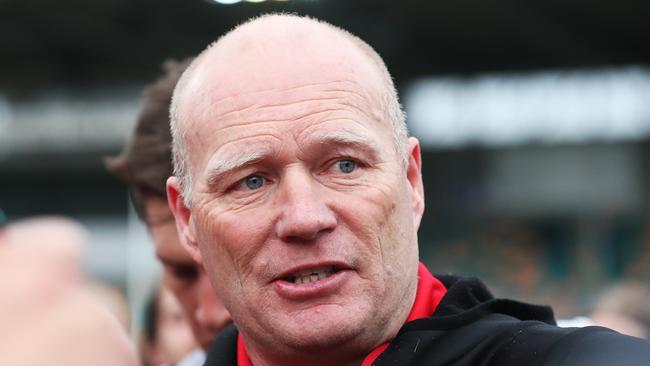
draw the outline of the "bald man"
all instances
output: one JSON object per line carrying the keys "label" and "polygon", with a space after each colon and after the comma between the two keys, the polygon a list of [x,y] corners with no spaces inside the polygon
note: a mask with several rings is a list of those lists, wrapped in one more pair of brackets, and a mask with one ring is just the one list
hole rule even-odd
{"label": "bald man", "polygon": [[599,327],[582,330],[556,328],[549,308],[493,299],[480,281],[449,277],[434,277],[418,260],[417,232],[424,208],[419,142],[407,135],[405,122],[391,78],[381,58],[364,41],[332,25],[312,19],[287,15],[267,15],[244,23],[211,45],[193,62],[176,85],[171,110],[175,175],[167,181],[168,200],[184,245],[192,257],[204,267],[217,294],[231,314],[237,328],[222,333],[210,350],[206,365],[439,365],[598,364],[604,359],[621,363],[624,357],[650,357],[648,344]]}

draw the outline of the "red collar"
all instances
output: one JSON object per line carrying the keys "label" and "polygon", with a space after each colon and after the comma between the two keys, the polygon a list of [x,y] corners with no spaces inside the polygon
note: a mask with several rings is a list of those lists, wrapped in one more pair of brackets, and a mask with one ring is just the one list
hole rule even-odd
{"label": "red collar", "polygon": [[[430,317],[433,313],[446,292],[446,289],[442,283],[432,275],[422,263],[419,263],[418,270],[419,281],[415,300],[409,316],[407,318],[407,322],[418,319]],[[237,346],[237,366],[253,366],[246,351],[245,345],[241,335],[238,335]],[[364,359],[361,366],[370,366],[388,346],[389,341],[373,349]]]}

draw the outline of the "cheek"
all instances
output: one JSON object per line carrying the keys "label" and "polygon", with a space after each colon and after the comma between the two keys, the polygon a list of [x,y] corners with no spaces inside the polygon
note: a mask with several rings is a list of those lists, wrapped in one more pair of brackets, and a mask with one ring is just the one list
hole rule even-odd
{"label": "cheek", "polygon": [[417,264],[417,238],[412,220],[411,204],[404,189],[400,189],[399,181],[393,181],[387,184],[368,187],[355,199],[348,198],[344,203],[348,213],[345,221],[350,223],[351,229],[359,238],[363,242],[368,243],[377,254],[381,262],[373,263],[382,267],[382,272],[399,276],[400,267]]}
{"label": "cheek", "polygon": [[196,299],[194,295],[194,292],[189,290],[189,288],[182,291],[178,292],[173,291],[174,295],[178,301],[181,308],[182,308],[183,312],[188,318],[192,317],[196,309]]}
{"label": "cheek", "polygon": [[[261,249],[272,233],[272,224],[270,212],[262,208],[256,208],[247,211],[209,212],[202,216],[203,220],[197,221],[197,238],[200,249],[204,257],[203,259],[215,264],[206,266],[206,270],[211,272],[210,278],[227,279],[231,286],[237,283],[244,283],[252,274],[253,267],[252,263]],[[220,284],[214,284],[216,288]]]}
{"label": "cheek", "polygon": [[359,234],[363,234],[366,239],[379,239],[381,232],[385,231],[387,226],[391,224],[391,219],[394,215],[396,208],[396,204],[392,187],[387,184],[367,186],[350,194],[345,194],[337,199],[337,210],[345,223],[349,223],[353,231]]}

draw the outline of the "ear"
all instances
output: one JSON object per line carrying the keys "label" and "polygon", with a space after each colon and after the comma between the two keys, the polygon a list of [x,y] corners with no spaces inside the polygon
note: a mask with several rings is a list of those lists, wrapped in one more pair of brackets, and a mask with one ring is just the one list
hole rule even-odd
{"label": "ear", "polygon": [[194,228],[190,208],[186,206],[183,198],[180,180],[174,176],[168,178],[166,185],[167,189],[167,197],[169,206],[174,216],[179,239],[179,240],[184,248],[197,263],[202,264],[202,259],[195,236]]}
{"label": "ear", "polygon": [[407,152],[407,167],[406,176],[411,188],[411,198],[415,224],[419,229],[419,227],[424,210],[424,192],[421,171],[421,157],[419,141],[414,137],[409,137],[406,144]]}

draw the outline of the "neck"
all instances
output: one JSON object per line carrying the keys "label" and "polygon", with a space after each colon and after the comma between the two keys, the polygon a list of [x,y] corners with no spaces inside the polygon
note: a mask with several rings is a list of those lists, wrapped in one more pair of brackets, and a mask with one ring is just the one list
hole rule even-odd
{"label": "neck", "polygon": [[[247,341],[246,348],[248,355],[253,366],[281,366],[285,365],[302,366],[327,366],[331,365],[344,366],[358,366],[362,364],[367,352],[362,352],[354,351],[344,345],[328,347],[324,352],[320,350],[286,350],[286,352],[278,352],[278,349],[260,347],[256,347],[256,345]],[[274,352],[263,352],[268,349],[272,349]]]}
{"label": "neck", "polygon": [[303,366],[327,366],[331,365],[344,366],[360,366],[366,355],[344,355],[338,352],[328,352],[328,354],[313,354],[295,353],[290,355],[264,354],[257,353],[251,349],[249,355],[253,366],[282,366],[286,365]]}

